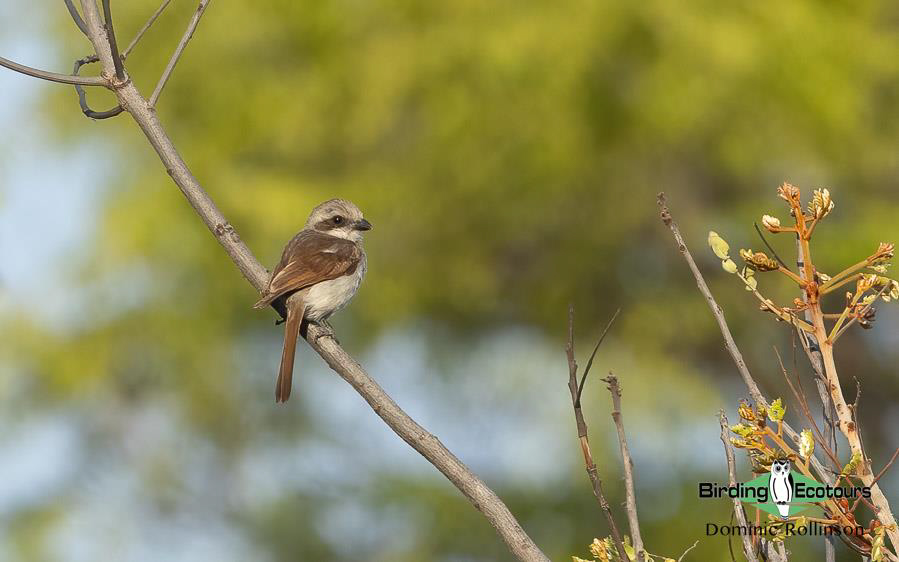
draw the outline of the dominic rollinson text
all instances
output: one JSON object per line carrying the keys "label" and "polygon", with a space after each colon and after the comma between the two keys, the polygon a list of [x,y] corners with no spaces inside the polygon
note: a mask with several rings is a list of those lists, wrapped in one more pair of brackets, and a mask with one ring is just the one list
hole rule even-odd
{"label": "dominic rollinson text", "polygon": [[713,536],[740,536],[744,535],[757,536],[774,535],[785,530],[788,535],[811,536],[828,536],[851,535],[860,536],[864,534],[865,530],[861,525],[853,526],[846,526],[826,524],[811,521],[801,526],[789,520],[783,526],[769,527],[758,525],[721,525],[713,523],[706,523],[706,536]]}

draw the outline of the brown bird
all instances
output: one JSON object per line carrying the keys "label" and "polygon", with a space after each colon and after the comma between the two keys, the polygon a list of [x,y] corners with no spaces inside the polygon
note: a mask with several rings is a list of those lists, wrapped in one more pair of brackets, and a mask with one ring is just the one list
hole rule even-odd
{"label": "brown bird", "polygon": [[355,204],[341,199],[332,199],[321,204],[313,209],[303,229],[285,247],[280,260],[272,273],[268,286],[254,308],[262,308],[278,301],[283,302],[287,311],[283,351],[275,391],[276,402],[284,402],[289,399],[297,340],[304,320],[317,323],[329,328],[326,321],[333,313],[342,308],[351,300],[361,283],[367,268],[366,255],[362,247],[362,233],[372,227]]}

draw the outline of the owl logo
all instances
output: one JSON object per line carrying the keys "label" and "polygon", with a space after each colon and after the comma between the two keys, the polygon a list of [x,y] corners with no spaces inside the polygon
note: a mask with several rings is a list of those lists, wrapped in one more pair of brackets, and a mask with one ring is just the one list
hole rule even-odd
{"label": "owl logo", "polygon": [[790,462],[787,460],[774,460],[771,466],[769,486],[771,501],[776,505],[781,517],[785,519],[788,515],[794,490],[794,481],[790,469]]}

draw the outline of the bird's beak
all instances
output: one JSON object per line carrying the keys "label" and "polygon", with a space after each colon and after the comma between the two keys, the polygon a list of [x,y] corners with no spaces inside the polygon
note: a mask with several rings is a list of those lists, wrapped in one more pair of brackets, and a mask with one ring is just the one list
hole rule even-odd
{"label": "bird's beak", "polygon": [[371,223],[365,219],[361,219],[361,220],[354,224],[354,229],[360,231],[367,231],[372,229]]}

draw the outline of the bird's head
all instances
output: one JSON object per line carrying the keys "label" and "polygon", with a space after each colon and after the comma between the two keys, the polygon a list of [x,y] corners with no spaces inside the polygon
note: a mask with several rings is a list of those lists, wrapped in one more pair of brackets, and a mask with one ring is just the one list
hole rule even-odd
{"label": "bird's head", "polygon": [[323,233],[357,242],[361,241],[363,232],[370,230],[372,226],[363,216],[362,212],[356,205],[349,201],[341,199],[333,199],[320,204],[313,209],[305,225],[306,229],[313,229]]}

